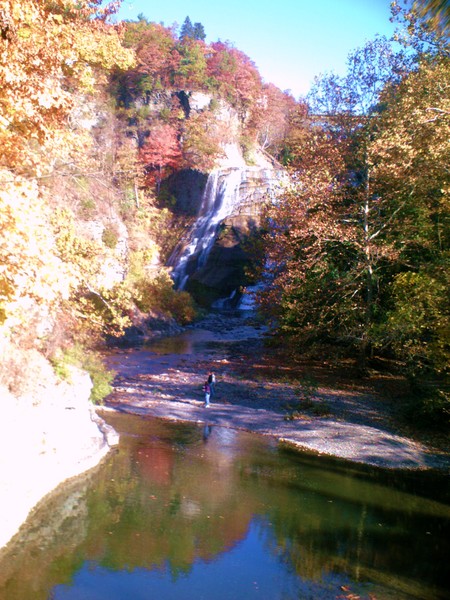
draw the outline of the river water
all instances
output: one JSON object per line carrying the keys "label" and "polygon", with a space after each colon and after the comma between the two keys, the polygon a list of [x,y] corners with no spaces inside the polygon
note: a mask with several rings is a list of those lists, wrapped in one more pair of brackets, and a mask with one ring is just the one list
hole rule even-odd
{"label": "river water", "polygon": [[260,436],[228,429],[178,423],[108,412],[107,419],[121,434],[120,446],[95,471],[61,488],[42,504],[0,558],[0,600],[189,600],[216,599],[220,600],[369,599],[448,599],[447,574],[450,539],[450,512],[446,477],[428,472],[419,473],[384,471],[289,451]]}

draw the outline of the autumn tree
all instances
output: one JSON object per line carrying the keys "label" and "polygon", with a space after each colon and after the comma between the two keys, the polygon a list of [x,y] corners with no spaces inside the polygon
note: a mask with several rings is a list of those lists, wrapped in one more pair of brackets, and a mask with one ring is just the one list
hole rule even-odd
{"label": "autumn tree", "polygon": [[448,8],[444,11],[438,6],[439,0],[419,0],[412,2],[403,3],[396,0],[392,0],[391,5],[392,20],[397,26],[393,39],[412,52],[413,59],[426,53],[430,55],[448,55],[450,50],[449,46],[448,25]]}
{"label": "autumn tree", "polygon": [[55,239],[51,232],[49,211],[40,197],[36,182],[18,178],[14,180],[3,170],[0,174],[2,183],[0,197],[0,326],[6,325],[8,329],[33,325],[33,321],[39,317],[47,317],[49,312],[54,311],[64,297],[68,297],[71,286],[77,281],[71,278],[68,270],[54,251]]}
{"label": "autumn tree", "polygon": [[[83,288],[86,281],[73,267],[59,256],[57,248],[58,234],[53,229],[49,207],[45,200],[46,190],[43,184],[65,161],[83,167],[81,146],[88,143],[88,137],[77,128],[73,110],[80,98],[92,94],[107,70],[115,65],[125,68],[133,63],[133,54],[121,46],[120,28],[108,24],[108,18],[114,7],[95,0],[56,0],[52,2],[3,0],[0,6],[0,24],[2,40],[0,70],[0,176],[2,183],[0,245],[2,249],[0,263],[0,319],[4,326],[1,333],[7,336],[21,329],[25,317],[30,320],[34,315],[41,327],[46,322],[48,328],[56,318],[61,304],[76,290]],[[39,336],[35,335],[34,343],[38,343]]]}
{"label": "autumn tree", "polygon": [[409,48],[415,50],[414,61],[410,72],[393,91],[388,86],[382,93],[381,100],[386,107],[379,118],[377,133],[370,145],[368,154],[372,167],[373,184],[391,208],[393,217],[383,234],[386,242],[395,250],[395,269],[385,287],[389,301],[386,312],[378,330],[380,346],[394,349],[396,355],[404,361],[407,373],[417,393],[414,409],[416,414],[446,422],[450,415],[449,373],[450,343],[450,319],[448,303],[449,241],[449,178],[448,173],[450,112],[449,97],[450,75],[450,46],[441,26],[437,26],[435,21],[424,18],[414,8],[398,13],[394,13],[403,25],[407,22],[409,37],[395,36]]}
{"label": "autumn tree", "polygon": [[[379,108],[379,97],[381,92],[388,83],[392,84],[400,81],[402,77],[411,67],[411,62],[403,52],[393,49],[391,42],[384,37],[378,37],[350,53],[347,60],[347,73],[343,76],[339,76],[333,73],[327,73],[315,78],[313,86],[307,98],[313,114],[332,117],[328,125],[350,133],[360,128],[363,117],[371,117]],[[327,126],[326,119],[323,124]]]}
{"label": "autumn tree", "polygon": [[265,313],[273,319],[287,349],[291,348],[298,353],[312,351],[317,343],[337,343],[355,348],[359,346],[364,327],[364,289],[360,281],[364,258],[363,251],[351,218],[352,202],[345,197],[349,180],[346,173],[345,156],[347,149],[339,146],[334,139],[321,130],[313,128],[308,130],[302,138],[301,154],[296,161],[292,187],[286,189],[275,203],[267,208],[267,253],[268,285],[261,295],[260,300]]}
{"label": "autumn tree", "polygon": [[[171,31],[158,24],[150,23],[143,32],[135,47],[138,63],[134,73],[138,76],[137,85],[138,91],[145,93],[150,93],[156,90],[161,90],[170,86],[172,82],[172,74],[179,66],[181,56],[176,49],[176,41]],[[129,72],[125,76],[130,77]]]}
{"label": "autumn tree", "polygon": [[[344,346],[357,353],[360,369],[365,369],[366,359],[371,346],[371,328],[377,317],[379,299],[376,291],[380,274],[377,267],[387,259],[388,250],[378,243],[384,217],[389,218],[371,184],[367,156],[367,145],[376,122],[378,94],[386,83],[396,77],[394,55],[387,51],[387,40],[380,39],[349,55],[349,74],[344,78],[328,75],[318,79],[311,95],[313,115],[297,114],[301,126],[291,140],[290,148],[284,148],[284,155],[293,171],[294,186],[269,212],[270,233],[268,239],[269,247],[277,254],[283,251],[286,255],[280,271],[276,266],[272,282],[282,296],[277,308],[283,307],[280,322],[291,337],[309,344],[327,340]],[[269,264],[280,264],[270,255]]]}
{"label": "autumn tree", "polygon": [[[439,408],[450,416],[450,399],[445,394],[445,381],[449,378],[448,366],[450,362],[450,314],[448,305],[450,242],[450,179],[446,166],[450,160],[450,58],[432,58],[424,56],[418,69],[410,74],[398,87],[394,97],[387,89],[385,93],[390,102],[378,121],[378,131],[369,148],[369,159],[373,167],[372,171],[373,185],[384,202],[389,204],[391,219],[382,235],[395,253],[395,269],[391,273],[386,291],[389,298],[385,317],[377,330],[379,346],[392,348],[405,362],[408,374],[421,392],[421,409],[430,413]],[[440,391],[429,403],[425,401],[437,384]]]}
{"label": "autumn tree", "polygon": [[185,121],[183,125],[183,158],[185,168],[194,169],[202,172],[207,173],[214,169],[217,160],[223,153],[222,149],[226,139],[226,132],[223,125],[215,119],[214,115],[207,111],[197,114],[191,114],[190,118]]}
{"label": "autumn tree", "polygon": [[179,89],[201,89],[206,85],[207,75],[207,62],[206,58],[207,52],[207,47],[203,42],[190,38],[186,38],[176,47],[180,55],[180,60],[179,64],[175,70],[173,76],[174,85]]}
{"label": "autumn tree", "polygon": [[71,134],[65,124],[73,103],[71,93],[75,85],[87,91],[91,90],[95,80],[95,68],[110,68],[114,65],[127,66],[132,62],[132,55],[121,47],[117,28],[104,22],[112,7],[101,8],[101,2],[58,0],[51,2],[40,2],[36,0],[2,0],[0,15],[0,25],[2,33],[2,44],[0,66],[0,104],[1,108],[0,141],[0,164],[18,172],[39,173],[46,169],[46,156],[60,151],[64,154],[64,144]]}
{"label": "autumn tree", "polygon": [[157,192],[159,192],[162,179],[180,164],[181,157],[181,153],[177,130],[169,124],[156,124],[151,130],[148,138],[140,151],[140,158],[147,174],[148,181],[156,183]]}
{"label": "autumn tree", "polygon": [[261,98],[257,104],[258,110],[252,111],[252,117],[249,127],[254,128],[257,132],[257,141],[259,146],[262,150],[267,151],[275,157],[279,157],[283,143],[289,133],[291,112],[295,110],[296,106],[296,102],[290,94],[283,92],[273,84],[265,84],[262,89],[262,93]]}
{"label": "autumn tree", "polygon": [[[286,155],[292,168],[293,184],[268,211],[267,234],[269,285],[261,300],[263,307],[273,314],[287,344],[295,353],[327,342],[344,351],[358,350],[361,367],[373,349],[404,361],[404,372],[421,392],[421,412],[447,419],[450,412],[448,398],[449,332],[448,296],[448,174],[446,166],[449,159],[449,58],[438,32],[435,43],[428,29],[410,41],[408,47],[421,49],[417,55],[395,56],[390,70],[391,61],[371,61],[372,50],[352,54],[349,75],[341,80],[333,75],[322,80],[319,95],[315,89],[315,111],[304,119],[305,128],[292,137]],[[412,32],[417,32],[420,24],[414,16]]]}
{"label": "autumn tree", "polygon": [[415,0],[413,6],[421,16],[430,21],[430,24],[436,29],[440,29],[446,32],[450,32],[450,6],[446,0]]}
{"label": "autumn tree", "polygon": [[249,116],[249,111],[254,108],[261,96],[262,88],[262,80],[256,67],[249,57],[230,45],[222,42],[216,42],[211,45],[211,50],[207,58],[207,65],[208,74],[218,89],[219,93],[237,109],[244,122]]}

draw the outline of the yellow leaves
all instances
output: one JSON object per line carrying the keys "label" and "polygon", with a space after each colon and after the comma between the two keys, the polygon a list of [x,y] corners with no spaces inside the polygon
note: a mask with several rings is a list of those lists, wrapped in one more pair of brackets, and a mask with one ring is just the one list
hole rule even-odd
{"label": "yellow leaves", "polygon": [[9,173],[4,171],[0,175],[1,188],[0,193],[0,309],[2,319],[9,328],[19,325],[25,321],[32,307],[50,307],[56,304],[64,297],[68,296],[69,282],[60,259],[54,253],[54,240],[49,225],[44,206],[39,197],[36,184],[23,180],[12,181]]}
{"label": "yellow leaves", "polygon": [[104,259],[104,248],[99,244],[81,237],[75,229],[74,217],[68,210],[59,210],[50,218],[49,212],[40,197],[36,183],[18,179],[12,181],[8,172],[2,171],[0,177],[0,322],[5,331],[23,326],[32,315],[46,320],[59,309],[64,301],[70,300],[66,307],[74,317],[81,319],[89,329],[106,330],[120,332],[129,322],[124,312],[130,303],[130,293],[125,286],[119,285],[111,289],[95,289],[93,282],[98,279]]}
{"label": "yellow leaves", "polygon": [[410,73],[392,94],[392,89],[386,92],[387,109],[382,113],[378,123],[378,134],[369,149],[371,163],[375,165],[374,176],[383,178],[387,181],[397,181],[396,186],[423,188],[420,196],[425,197],[433,181],[437,184],[445,178],[444,167],[450,160],[450,63],[448,59],[441,58],[431,62],[423,61],[417,71]]}
{"label": "yellow leaves", "polygon": [[[83,129],[82,118],[74,112],[73,105],[91,106],[80,101],[80,90],[95,90],[104,69],[109,69],[115,65],[125,68],[133,61],[133,52],[122,48],[117,28],[95,20],[96,4],[88,0],[0,0],[0,32],[4,39],[0,45],[0,324],[6,330],[12,330],[34,316],[46,321],[58,311],[61,303],[70,298],[72,309],[76,304],[76,294],[87,294],[87,289],[100,273],[105,249],[76,235],[69,218],[60,213],[59,229],[53,227],[48,208],[42,198],[41,177],[58,170],[56,166],[79,159],[81,148],[86,155],[88,133]],[[113,307],[114,302],[104,293],[105,302]],[[90,119],[96,122],[97,114]]]}
{"label": "yellow leaves", "polygon": [[17,35],[20,40],[21,38],[21,41],[25,40],[31,37],[31,30],[27,27],[23,27],[17,30]]}
{"label": "yellow leaves", "polygon": [[53,106],[60,106],[61,99],[56,95],[52,93],[48,90],[43,90],[37,93],[36,97],[38,105],[43,108],[49,109]]}
{"label": "yellow leaves", "polygon": [[53,214],[51,218],[51,222],[56,239],[56,250],[63,261],[68,264],[73,272],[79,280],[93,274],[97,267],[94,260],[101,252],[99,244],[85,239],[79,236],[75,229],[75,222],[73,214],[68,209],[58,209]]}
{"label": "yellow leaves", "polygon": [[120,46],[117,33],[113,28],[107,29],[100,29],[90,25],[89,31],[85,31],[85,35],[78,41],[77,48],[79,59],[87,63],[99,65],[106,69],[110,69],[114,66],[125,69],[133,65],[135,56],[133,51]]}
{"label": "yellow leaves", "polygon": [[[51,137],[65,139],[65,120],[71,109],[73,102],[71,91],[75,88],[93,91],[96,83],[93,66],[108,69],[116,65],[125,69],[133,60],[133,53],[121,46],[119,35],[115,27],[88,18],[96,13],[89,1],[57,0],[46,4],[38,0],[10,0],[3,3],[4,7],[0,15],[0,25],[4,22],[16,34],[1,47],[0,74],[0,119],[5,128],[0,128],[0,163],[21,172],[21,159],[27,164],[26,172],[34,161],[29,159],[32,152],[26,140],[34,136],[42,143]],[[41,153],[40,162],[45,158]]]}
{"label": "yellow leaves", "polygon": [[74,65],[73,73],[77,75],[79,88],[84,91],[88,93],[94,91],[95,83],[96,80],[93,71],[91,67],[77,63],[78,64]]}

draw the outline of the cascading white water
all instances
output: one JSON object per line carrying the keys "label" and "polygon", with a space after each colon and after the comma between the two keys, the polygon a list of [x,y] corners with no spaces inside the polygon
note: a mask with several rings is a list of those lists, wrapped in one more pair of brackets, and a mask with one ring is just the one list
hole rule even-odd
{"label": "cascading white water", "polygon": [[172,268],[172,276],[176,288],[180,290],[185,288],[188,278],[195,271],[205,265],[221,222],[230,215],[238,213],[240,206],[254,202],[262,201],[273,188],[280,178],[280,172],[274,169],[255,167],[233,167],[235,168],[219,169],[214,171],[209,175],[196,221],[186,236],[179,244],[170,258],[168,263]]}
{"label": "cascading white water", "polygon": [[209,230],[209,216],[217,194],[217,189],[219,178],[219,171],[214,171],[209,176],[205,187],[199,212],[197,219],[186,238],[182,239],[172,254],[168,262],[169,266],[173,266],[172,275],[176,288],[181,290],[184,289],[188,276],[186,272],[189,258],[195,254],[199,248],[204,249],[205,245],[204,238],[208,239],[211,234],[207,235],[207,230]]}

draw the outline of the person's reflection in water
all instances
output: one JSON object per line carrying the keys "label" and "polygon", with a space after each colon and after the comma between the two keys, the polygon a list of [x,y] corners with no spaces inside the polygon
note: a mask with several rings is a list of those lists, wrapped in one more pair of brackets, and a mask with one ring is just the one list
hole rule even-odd
{"label": "person's reflection in water", "polygon": [[203,431],[203,440],[205,443],[207,442],[209,437],[211,434],[212,430],[212,426],[207,424],[207,425],[204,426]]}

